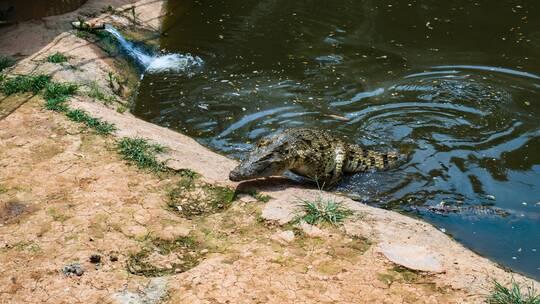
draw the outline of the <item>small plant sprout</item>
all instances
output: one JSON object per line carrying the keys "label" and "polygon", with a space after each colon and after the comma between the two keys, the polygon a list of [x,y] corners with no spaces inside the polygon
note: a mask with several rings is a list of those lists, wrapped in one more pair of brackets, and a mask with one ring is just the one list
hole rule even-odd
{"label": "small plant sprout", "polygon": [[0,72],[5,69],[13,65],[14,64],[14,60],[11,59],[11,58],[4,56],[0,56]]}
{"label": "small plant sprout", "polygon": [[85,124],[89,127],[94,129],[97,133],[102,135],[106,135],[110,134],[116,130],[116,128],[113,124],[100,120],[102,119],[92,117],[85,111],[77,109],[67,111],[66,115],[71,121],[81,122]]}
{"label": "small plant sprout", "polygon": [[77,93],[79,86],[73,83],[64,83],[50,82],[46,84],[45,89],[43,96],[46,100],[53,99],[64,99]]}
{"label": "small plant sprout", "polygon": [[54,63],[58,64],[63,63],[68,61],[68,57],[62,53],[58,52],[57,52],[53,54],[52,54],[47,57],[47,62]]}
{"label": "small plant sprout", "polygon": [[66,104],[66,99],[71,96],[77,93],[78,89],[78,85],[70,83],[60,83],[50,82],[45,86],[45,90],[43,96],[46,102],[45,107],[46,109],[55,111],[60,112],[65,112],[68,110],[68,106]]}
{"label": "small plant sprout", "polygon": [[95,99],[109,103],[116,101],[116,97],[107,94],[100,88],[96,81],[90,83],[89,88],[87,95],[92,98]]}
{"label": "small plant sprout", "polygon": [[6,95],[10,95],[20,93],[30,93],[37,94],[51,82],[51,76],[45,75],[20,75],[15,77],[6,79],[1,83],[0,88],[0,92]]}
{"label": "small plant sprout", "polygon": [[108,72],[108,78],[107,78],[109,86],[112,89],[114,89],[115,85],[115,81],[116,83],[118,80],[117,76],[115,76],[115,74],[111,72]]}
{"label": "small plant sprout", "polygon": [[149,143],[148,140],[139,137],[133,138],[123,137],[118,143],[118,149],[124,160],[134,163],[140,168],[148,168],[155,172],[159,172],[166,171],[166,167],[164,163],[156,159],[157,154],[163,152],[164,148],[163,146]]}
{"label": "small plant sprout", "polygon": [[491,293],[485,301],[489,304],[540,304],[540,294],[536,293],[533,286],[528,286],[523,290],[522,286],[513,279],[512,279],[510,288],[503,285],[496,281],[494,281],[494,285]]}
{"label": "small plant sprout", "polygon": [[336,225],[344,220],[345,218],[353,213],[352,211],[345,207],[339,202],[337,202],[330,198],[324,199],[320,195],[317,199],[313,200],[301,200],[300,205],[304,215],[298,217],[296,221],[304,221],[309,224],[326,223]]}

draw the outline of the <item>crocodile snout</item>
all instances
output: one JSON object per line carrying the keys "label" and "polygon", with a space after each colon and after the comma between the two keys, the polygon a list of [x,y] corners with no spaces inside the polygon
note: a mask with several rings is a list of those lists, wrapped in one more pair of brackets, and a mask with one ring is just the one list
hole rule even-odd
{"label": "crocodile snout", "polygon": [[235,169],[230,172],[229,174],[229,178],[231,181],[235,181],[237,182],[242,180],[241,176],[238,171],[236,167]]}

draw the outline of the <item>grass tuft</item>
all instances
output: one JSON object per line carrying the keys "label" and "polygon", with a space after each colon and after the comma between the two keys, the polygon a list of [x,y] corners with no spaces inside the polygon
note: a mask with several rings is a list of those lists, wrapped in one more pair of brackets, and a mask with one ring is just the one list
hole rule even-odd
{"label": "grass tuft", "polygon": [[66,112],[68,109],[67,105],[65,104],[66,98],[64,97],[61,98],[47,99],[45,104],[45,108],[48,110],[50,110],[58,112]]}
{"label": "grass tuft", "polygon": [[146,139],[137,137],[133,138],[123,137],[118,143],[118,152],[122,155],[123,159],[136,164],[139,168],[150,169],[155,172],[161,172],[166,171],[166,167],[164,163],[157,160],[156,155],[164,151],[164,146],[149,143]]}
{"label": "grass tuft", "polygon": [[6,95],[10,95],[20,93],[25,93],[30,92],[36,94],[48,85],[51,81],[51,76],[45,75],[22,75],[11,78],[5,79],[0,85],[0,91]]}
{"label": "grass tuft", "polygon": [[85,124],[89,127],[95,129],[97,133],[103,135],[107,135],[112,133],[117,129],[113,124],[100,120],[102,119],[92,117],[84,110],[75,109],[67,111],[66,115],[71,121],[81,122]]}
{"label": "grass tuft", "polygon": [[57,52],[53,54],[48,56],[47,58],[47,62],[53,63],[57,63],[57,64],[66,62],[68,61],[68,57],[63,54],[59,52]]}
{"label": "grass tuft", "polygon": [[13,65],[14,64],[14,60],[8,57],[4,56],[0,56],[0,71],[1,71]]}
{"label": "grass tuft", "polygon": [[329,223],[333,225],[336,225],[344,220],[345,218],[353,213],[352,211],[344,207],[341,203],[334,201],[330,199],[324,200],[320,197],[313,201],[307,200],[301,200],[301,207],[304,213],[305,214],[297,218],[297,221],[304,221],[310,224],[325,223]]}
{"label": "grass tuft", "polygon": [[179,174],[180,177],[185,178],[192,180],[195,180],[199,178],[200,176],[200,174],[192,170],[188,169],[181,169],[178,174]]}
{"label": "grass tuft", "polygon": [[[0,81],[0,91],[6,95],[31,92],[36,94],[41,92],[45,101],[45,108],[57,112],[64,112],[68,118],[74,121],[85,123],[89,127],[95,129],[98,134],[107,135],[115,131],[116,127],[112,124],[90,116],[85,111],[79,110],[71,110],[66,103],[67,98],[77,93],[79,89],[79,85],[72,83],[60,83],[51,81],[51,76],[47,75],[22,75],[7,79],[2,78]],[[50,56],[57,55],[61,53],[57,53]]]}
{"label": "grass tuft", "polygon": [[45,90],[43,96],[46,100],[55,99],[59,99],[66,98],[73,95],[77,93],[79,86],[73,83],[64,83],[50,82],[45,85]]}
{"label": "grass tuft", "polygon": [[89,86],[89,90],[87,94],[90,97],[104,102],[107,103],[115,102],[116,100],[115,96],[109,95],[104,92],[103,91],[96,82],[92,82]]}
{"label": "grass tuft", "polygon": [[532,286],[530,287],[526,287],[526,291],[527,292],[523,293],[522,288],[517,282],[512,279],[511,286],[509,287],[504,286],[498,282],[494,280],[494,286],[492,292],[488,297],[486,301],[489,304],[540,304],[540,294],[537,294]]}
{"label": "grass tuft", "polygon": [[69,107],[65,104],[67,97],[68,97],[77,93],[78,89],[78,85],[70,83],[62,83],[50,82],[46,84],[45,89],[43,96],[46,102],[45,107],[46,109],[58,112],[67,112]]}

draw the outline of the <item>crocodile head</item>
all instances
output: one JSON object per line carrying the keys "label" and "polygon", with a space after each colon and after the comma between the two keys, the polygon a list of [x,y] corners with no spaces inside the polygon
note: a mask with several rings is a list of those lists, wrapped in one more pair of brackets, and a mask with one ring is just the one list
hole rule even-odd
{"label": "crocodile head", "polygon": [[274,136],[276,137],[264,138],[258,142],[254,150],[235,168],[230,173],[228,178],[232,181],[241,181],[276,175],[281,175],[284,171],[288,169],[291,161],[289,146],[289,143],[280,136]]}

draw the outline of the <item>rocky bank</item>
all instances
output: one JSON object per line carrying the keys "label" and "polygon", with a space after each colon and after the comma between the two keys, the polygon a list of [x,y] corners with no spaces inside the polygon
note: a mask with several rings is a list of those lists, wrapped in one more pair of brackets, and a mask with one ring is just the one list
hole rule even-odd
{"label": "rocky bank", "polygon": [[[230,182],[227,177],[236,162],[212,152],[185,135],[140,120],[129,113],[129,101],[137,86],[137,73],[124,58],[99,37],[71,30],[69,22],[80,17],[113,24],[129,36],[152,41],[160,36],[160,19],[165,13],[166,2],[159,0],[127,1],[90,1],[75,12],[5,27],[0,34],[0,53],[20,60],[5,72],[9,75],[47,74],[57,82],[71,82],[79,85],[79,92],[68,100],[70,108],[83,110],[91,116],[116,125],[113,135],[103,136],[57,112],[46,110],[41,95],[20,94],[0,97],[0,273],[0,303],[397,303],[482,303],[493,286],[493,279],[506,284],[512,279],[540,290],[540,283],[506,270],[465,248],[429,224],[394,212],[374,208],[331,193],[324,193],[278,178],[240,184]],[[342,203],[355,212],[340,226],[298,224],[293,221],[299,213],[299,199],[321,198]],[[129,163],[118,153],[117,142],[123,138],[142,138],[166,148],[158,157],[172,170],[157,174]],[[47,57],[58,52],[67,56],[67,63],[48,63]]]}

